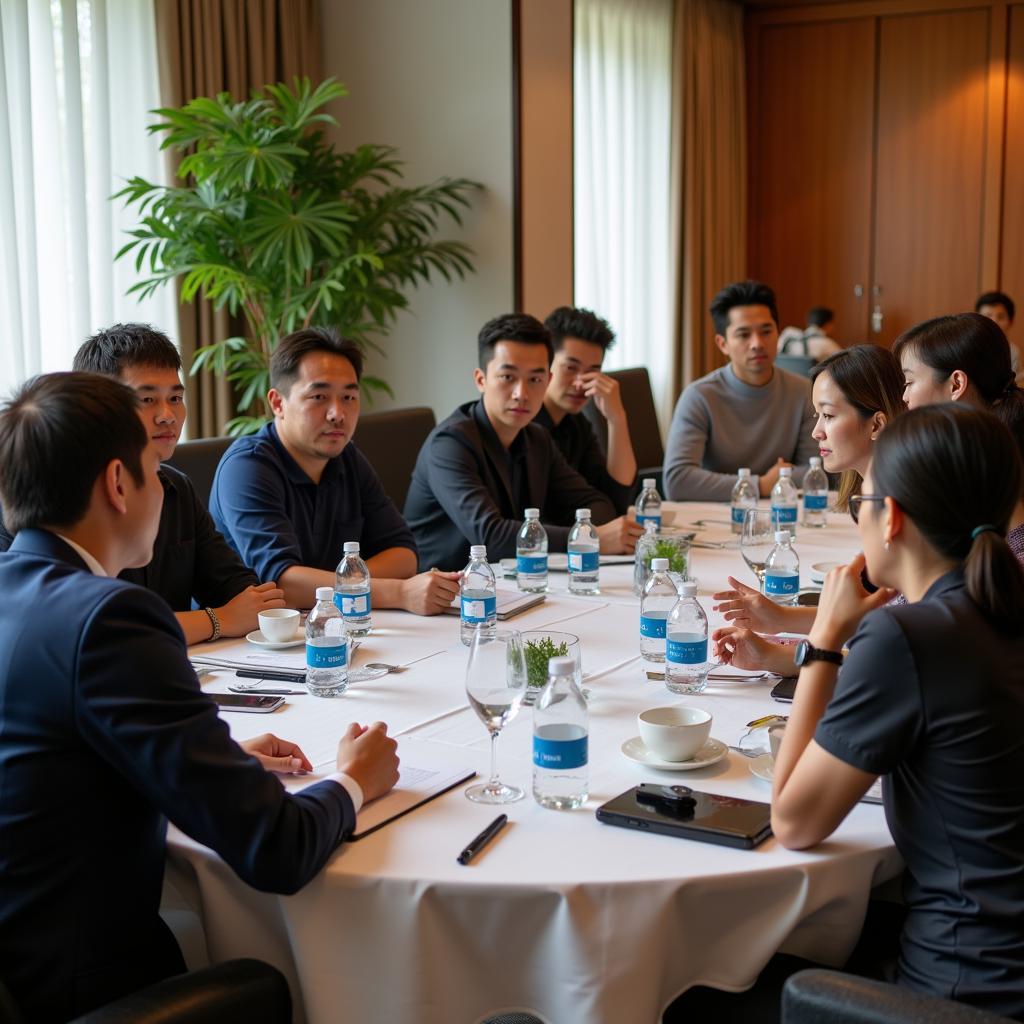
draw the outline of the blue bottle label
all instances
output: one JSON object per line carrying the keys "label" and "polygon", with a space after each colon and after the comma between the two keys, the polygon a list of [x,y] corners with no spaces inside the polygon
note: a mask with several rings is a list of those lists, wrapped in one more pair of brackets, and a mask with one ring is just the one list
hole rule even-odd
{"label": "blue bottle label", "polygon": [[345,617],[365,617],[371,613],[371,595],[370,590],[360,594],[351,593],[334,593],[334,604]]}
{"label": "blue bottle label", "polygon": [[805,494],[804,499],[805,508],[810,511],[825,511],[827,508],[827,494]]}
{"label": "blue bottle label", "polygon": [[774,521],[779,525],[797,524],[797,510],[796,506],[777,506],[773,505],[771,509]]}
{"label": "blue bottle label", "polygon": [[317,669],[333,669],[344,668],[347,664],[347,640],[341,640],[340,642],[323,645],[306,644],[306,661],[307,667]]}
{"label": "blue bottle label", "polygon": [[744,523],[746,511],[749,509],[745,506],[739,505],[733,505],[731,511],[731,520],[733,524],[741,525]]}
{"label": "blue bottle label", "polygon": [[588,735],[582,737],[566,740],[553,740],[535,736],[533,743],[533,762],[536,767],[552,770],[567,770],[578,769],[588,764]]}
{"label": "blue bottle label", "polygon": [[765,577],[765,594],[770,595],[793,595],[799,592],[799,574],[774,574],[769,570]]}
{"label": "blue bottle label", "polygon": [[708,642],[706,638],[699,641],[686,642],[682,641],[668,640],[666,648],[666,660],[671,663],[688,665],[693,664],[704,664],[707,660],[707,654]]}
{"label": "blue bottle label", "polygon": [[599,552],[568,552],[568,568],[569,572],[584,572],[588,573],[598,571],[599,567]]}
{"label": "blue bottle label", "polygon": [[648,522],[652,522],[660,529],[662,521],[661,515],[642,515],[638,513],[636,516],[637,523],[642,526]]}
{"label": "blue bottle label", "polygon": [[496,596],[491,596],[484,598],[470,598],[463,596],[461,603],[461,616],[463,621],[474,624],[485,623],[493,619],[496,614]]}
{"label": "blue bottle label", "polygon": [[529,556],[527,555],[519,555],[516,560],[518,574],[542,574],[547,572],[547,555],[541,555]]}
{"label": "blue bottle label", "polygon": [[647,638],[661,639],[666,637],[666,617],[664,612],[660,617],[654,616],[641,616],[640,627],[641,636]]}

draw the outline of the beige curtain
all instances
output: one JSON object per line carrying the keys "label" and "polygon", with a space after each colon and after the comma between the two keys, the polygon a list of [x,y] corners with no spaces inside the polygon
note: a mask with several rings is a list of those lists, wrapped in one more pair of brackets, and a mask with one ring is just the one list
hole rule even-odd
{"label": "beige curtain", "polygon": [[[162,106],[180,106],[194,98],[228,91],[237,96],[248,96],[252,88],[305,75],[317,82],[321,74],[319,10],[316,0],[155,0],[157,38]],[[236,413],[231,388],[227,381],[206,372],[187,380],[190,438],[222,435],[226,421]],[[210,303],[198,302],[179,306],[178,336],[186,371],[197,346],[243,332],[243,322],[233,323],[226,310],[214,311]]]}
{"label": "beige curtain", "polygon": [[714,344],[714,331],[707,311],[710,299],[723,284],[746,277],[746,121],[743,13],[740,3],[729,0],[676,0],[673,60],[673,150],[672,156],[673,224],[678,236],[675,243],[677,335],[683,356],[677,365],[677,389],[722,364],[723,360]]}

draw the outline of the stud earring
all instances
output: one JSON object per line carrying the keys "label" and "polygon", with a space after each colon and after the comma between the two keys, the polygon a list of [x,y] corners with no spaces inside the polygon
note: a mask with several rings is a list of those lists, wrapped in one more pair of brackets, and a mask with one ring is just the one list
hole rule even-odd
{"label": "stud earring", "polygon": [[888,552],[889,551],[891,550],[891,543],[890,541],[886,541],[885,543],[884,541],[884,550]]}

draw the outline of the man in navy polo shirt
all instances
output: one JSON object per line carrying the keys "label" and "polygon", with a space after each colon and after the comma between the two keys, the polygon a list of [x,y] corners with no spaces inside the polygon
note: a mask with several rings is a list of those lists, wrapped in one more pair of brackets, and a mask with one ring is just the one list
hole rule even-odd
{"label": "man in navy polo shirt", "polygon": [[346,541],[358,541],[372,576],[372,602],[375,607],[403,609],[426,615],[444,611],[458,591],[458,573],[417,573],[417,552],[412,533],[386,493],[371,465],[351,441],[359,418],[362,355],[357,346],[328,328],[310,327],[284,337],[271,357],[269,402],[275,419],[254,435],[236,440],[222,458],[213,483],[209,509],[218,528],[259,578],[276,580],[290,607],[311,607],[316,587],[333,586],[335,569]]}

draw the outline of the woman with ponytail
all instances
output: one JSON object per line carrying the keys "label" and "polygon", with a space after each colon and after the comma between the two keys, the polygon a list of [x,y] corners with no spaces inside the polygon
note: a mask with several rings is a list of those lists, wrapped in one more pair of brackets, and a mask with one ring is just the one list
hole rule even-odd
{"label": "woman with ponytail", "polygon": [[[881,774],[887,820],[905,864],[905,920],[895,980],[913,989],[959,1000],[1024,1020],[1024,919],[1020,912],[1024,877],[1024,573],[1004,537],[1022,492],[1021,463],[1013,437],[992,414],[955,403],[915,409],[893,421],[880,437],[860,495],[850,500],[865,554],[829,574],[803,659],[800,681],[774,772],[772,823],[776,837],[788,848],[810,847],[827,838]],[[865,565],[871,580],[904,593],[909,604],[883,606],[884,594],[866,595],[859,577]],[[842,673],[832,661],[852,634]]]}

